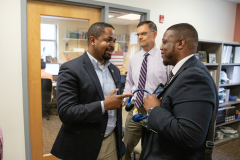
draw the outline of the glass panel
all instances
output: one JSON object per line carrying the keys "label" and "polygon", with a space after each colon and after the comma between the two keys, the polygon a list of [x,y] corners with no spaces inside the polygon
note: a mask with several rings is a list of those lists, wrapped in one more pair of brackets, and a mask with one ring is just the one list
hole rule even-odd
{"label": "glass panel", "polygon": [[47,62],[46,58],[50,57],[48,56],[55,57],[56,51],[56,43],[53,41],[41,41],[41,58],[44,60],[46,61],[44,62],[51,63],[51,59],[50,61],[49,58]]}
{"label": "glass panel", "polygon": [[50,40],[56,40],[56,25],[54,24],[41,24],[41,39]]}
{"label": "glass panel", "polygon": [[[42,123],[43,145],[43,154],[49,154],[58,133],[62,124],[59,118],[58,113],[56,100],[57,82],[58,75],[59,69],[61,64],[67,61],[78,57],[84,53],[88,48],[87,41],[86,37],[89,23],[88,20],[74,19],[59,17],[45,16],[41,16],[41,23],[42,21],[41,30],[41,46],[41,65],[46,67],[45,69],[41,69],[42,105]],[[52,77],[53,81],[46,82],[44,79],[50,80]],[[54,25],[57,30],[52,29]],[[55,25],[50,24],[45,23],[53,23]],[[44,31],[47,34],[43,34]],[[56,38],[54,40],[54,34]],[[55,24],[58,24],[57,27]]]}
{"label": "glass panel", "polygon": [[109,13],[109,23],[112,24],[115,29],[116,34],[117,38],[115,45],[115,55],[112,55],[112,57],[110,61],[114,64],[120,69],[121,73],[121,75],[126,75],[127,70],[128,72],[128,67],[129,61],[132,56],[133,55],[138,52],[140,47],[138,43],[138,37],[136,36],[137,30],[137,26],[140,21],[140,15],[138,14],[127,12],[122,12],[114,10],[110,10]]}

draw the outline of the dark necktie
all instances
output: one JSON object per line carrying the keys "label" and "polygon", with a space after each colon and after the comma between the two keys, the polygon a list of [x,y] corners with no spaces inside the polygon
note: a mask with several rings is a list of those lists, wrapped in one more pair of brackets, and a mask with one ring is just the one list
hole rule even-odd
{"label": "dark necktie", "polygon": [[165,85],[165,87],[169,84],[171,80],[174,75],[172,71],[172,69],[169,74],[169,77]]}
{"label": "dark necktie", "polygon": [[[145,53],[141,68],[140,72],[138,85],[138,89],[145,89],[146,80],[147,72],[147,59],[149,55],[149,53]],[[144,91],[140,91],[138,92],[137,93],[136,101],[136,105],[139,109],[140,106],[142,106],[143,102]]]}

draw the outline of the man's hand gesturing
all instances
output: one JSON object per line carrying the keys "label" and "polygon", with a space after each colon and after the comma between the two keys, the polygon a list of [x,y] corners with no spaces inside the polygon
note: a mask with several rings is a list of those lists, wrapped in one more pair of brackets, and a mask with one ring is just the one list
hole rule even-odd
{"label": "man's hand gesturing", "polygon": [[133,94],[127,94],[119,95],[115,95],[115,93],[120,89],[113,89],[115,90],[111,91],[107,97],[103,102],[104,102],[104,106],[105,110],[112,110],[120,108],[123,98],[133,96]]}

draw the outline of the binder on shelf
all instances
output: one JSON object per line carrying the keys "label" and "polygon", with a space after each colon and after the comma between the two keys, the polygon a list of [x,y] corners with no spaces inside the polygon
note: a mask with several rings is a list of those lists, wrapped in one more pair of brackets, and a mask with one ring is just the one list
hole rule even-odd
{"label": "binder on shelf", "polygon": [[233,63],[240,63],[240,47],[234,47],[234,52]]}
{"label": "binder on shelf", "polygon": [[230,82],[235,83],[240,83],[240,66],[234,66],[230,68],[227,68],[226,71],[229,79],[233,80]]}
{"label": "binder on shelf", "polygon": [[233,48],[232,46],[225,46],[223,47],[222,58],[222,63],[226,64],[230,63],[230,60]]}

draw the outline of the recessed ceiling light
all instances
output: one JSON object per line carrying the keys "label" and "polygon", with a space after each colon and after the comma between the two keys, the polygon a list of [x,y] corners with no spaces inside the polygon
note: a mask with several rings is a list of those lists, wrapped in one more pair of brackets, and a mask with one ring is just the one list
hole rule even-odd
{"label": "recessed ceiling light", "polygon": [[108,19],[109,18],[115,17],[112,15],[108,15]]}
{"label": "recessed ceiling light", "polygon": [[129,14],[122,16],[116,18],[124,19],[133,20],[135,20],[140,19],[140,15],[136,14]]}

